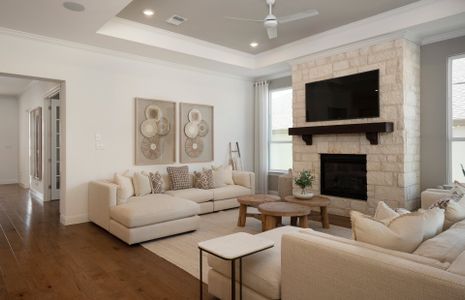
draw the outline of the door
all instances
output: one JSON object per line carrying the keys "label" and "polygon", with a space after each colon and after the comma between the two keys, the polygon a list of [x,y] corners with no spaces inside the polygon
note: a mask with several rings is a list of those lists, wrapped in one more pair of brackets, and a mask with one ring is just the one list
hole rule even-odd
{"label": "door", "polygon": [[50,170],[51,178],[50,182],[51,188],[51,196],[50,200],[58,200],[60,197],[60,182],[61,184],[60,175],[60,112],[60,108],[59,93],[57,95],[51,98],[51,137],[51,163]]}

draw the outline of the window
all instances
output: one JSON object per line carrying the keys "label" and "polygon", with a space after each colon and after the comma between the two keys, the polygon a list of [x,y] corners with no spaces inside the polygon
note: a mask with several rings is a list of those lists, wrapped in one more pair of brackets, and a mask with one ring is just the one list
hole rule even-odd
{"label": "window", "polygon": [[274,90],[270,91],[269,104],[269,109],[270,113],[269,124],[270,131],[269,138],[269,167],[270,171],[283,171],[292,168],[292,137],[288,135],[288,128],[292,126],[292,88],[286,88],[284,89]]}
{"label": "window", "polygon": [[450,80],[449,91],[450,95],[449,110],[449,139],[450,143],[449,162],[449,175],[451,180],[456,181],[465,182],[465,99],[465,56],[451,58],[449,67],[450,69]]}

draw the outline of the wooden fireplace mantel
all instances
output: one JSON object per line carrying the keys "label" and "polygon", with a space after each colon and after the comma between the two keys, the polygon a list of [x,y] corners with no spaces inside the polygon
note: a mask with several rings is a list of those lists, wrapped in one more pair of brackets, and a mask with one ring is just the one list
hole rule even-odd
{"label": "wooden fireplace mantel", "polygon": [[386,133],[393,132],[394,128],[393,122],[377,122],[375,123],[364,123],[356,124],[338,125],[318,126],[300,127],[288,128],[288,135],[296,135],[301,136],[307,145],[312,145],[312,139],[313,135],[332,134],[342,134],[365,133],[366,137],[370,142],[373,146],[378,144],[378,137],[379,133]]}

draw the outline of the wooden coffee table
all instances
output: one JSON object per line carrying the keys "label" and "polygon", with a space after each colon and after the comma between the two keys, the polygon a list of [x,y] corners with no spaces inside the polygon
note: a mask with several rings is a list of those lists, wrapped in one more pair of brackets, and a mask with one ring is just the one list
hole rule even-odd
{"label": "wooden coffee table", "polygon": [[262,231],[270,230],[276,227],[281,221],[282,217],[291,217],[291,224],[295,226],[298,218],[300,227],[304,228],[308,228],[308,216],[311,212],[311,208],[309,207],[293,203],[282,201],[284,202],[271,202],[260,204],[257,209],[262,213]]}
{"label": "wooden coffee table", "polygon": [[315,196],[310,199],[307,200],[299,199],[293,196],[286,196],[284,200],[288,202],[306,206],[307,207],[311,208],[315,207],[319,207],[320,209],[321,220],[323,228],[328,228],[330,227],[329,222],[329,220],[327,208],[328,207],[330,203],[330,199],[326,197],[320,196]]}
{"label": "wooden coffee table", "polygon": [[244,227],[246,222],[246,217],[253,217],[261,221],[262,221],[261,215],[256,213],[247,213],[247,207],[252,207],[257,208],[261,204],[265,203],[270,202],[280,201],[282,199],[278,196],[266,194],[257,194],[255,195],[251,195],[239,197],[237,200],[240,204],[238,221],[236,226]]}

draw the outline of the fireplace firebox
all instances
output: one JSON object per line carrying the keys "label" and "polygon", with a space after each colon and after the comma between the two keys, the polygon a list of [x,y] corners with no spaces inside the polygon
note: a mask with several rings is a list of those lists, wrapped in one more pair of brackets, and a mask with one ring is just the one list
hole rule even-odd
{"label": "fireplace firebox", "polygon": [[321,154],[321,182],[321,194],[325,195],[329,195],[367,201],[367,173],[366,166],[367,162],[366,155],[340,154]]}

